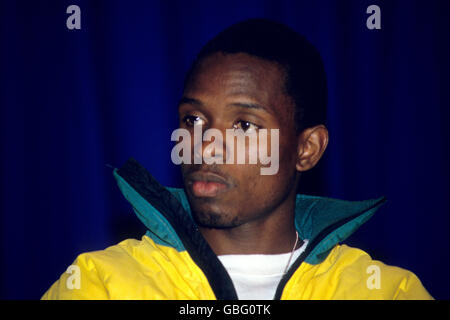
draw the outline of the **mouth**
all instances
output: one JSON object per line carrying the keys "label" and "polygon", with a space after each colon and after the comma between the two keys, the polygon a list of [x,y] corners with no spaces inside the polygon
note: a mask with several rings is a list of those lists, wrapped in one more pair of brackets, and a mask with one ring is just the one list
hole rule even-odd
{"label": "mouth", "polygon": [[229,182],[228,182],[226,178],[216,173],[204,171],[197,171],[190,174],[186,177],[187,186],[190,190],[193,195],[200,198],[204,197],[209,198],[215,197],[229,190],[233,185]]}

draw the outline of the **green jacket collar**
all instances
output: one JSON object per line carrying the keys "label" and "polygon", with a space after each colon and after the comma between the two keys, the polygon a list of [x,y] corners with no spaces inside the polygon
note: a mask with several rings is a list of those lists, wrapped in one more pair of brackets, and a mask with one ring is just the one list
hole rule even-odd
{"label": "green jacket collar", "polygon": [[[191,214],[190,206],[183,189],[154,187],[158,184],[144,168],[132,158],[120,169],[115,169],[114,174],[119,187],[127,200],[129,201],[138,217],[148,229],[147,235],[157,243],[173,247],[179,251],[186,251],[186,237],[196,230]],[[386,201],[385,197],[370,200],[358,201],[348,201],[330,198],[299,194],[296,199],[295,218],[296,229],[302,239],[309,239],[309,252],[304,261],[313,264],[319,263],[325,259],[331,249],[337,244],[345,240],[373,215],[380,206]],[[187,224],[192,224],[190,231],[183,228]],[[175,209],[170,208],[173,204]]]}
{"label": "green jacket collar", "polygon": [[[345,240],[359,228],[363,224],[370,219],[380,206],[386,201],[385,196],[375,199],[360,201],[348,201],[330,198],[300,194],[296,195],[295,220],[296,228],[301,239],[310,239],[309,246],[314,247],[308,256],[305,261],[311,264],[315,264],[319,263],[325,259],[329,251],[337,244]],[[167,188],[180,202],[186,211],[191,214],[190,207],[184,189],[174,188]]]}

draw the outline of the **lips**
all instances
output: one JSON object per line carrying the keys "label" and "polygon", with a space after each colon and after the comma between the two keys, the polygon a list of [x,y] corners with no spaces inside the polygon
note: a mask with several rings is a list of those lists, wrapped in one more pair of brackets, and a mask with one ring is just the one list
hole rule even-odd
{"label": "lips", "polygon": [[210,172],[201,171],[197,171],[190,174],[186,177],[188,188],[189,186],[190,190],[195,197],[215,197],[220,194],[230,189],[232,185],[226,178],[216,173]]}

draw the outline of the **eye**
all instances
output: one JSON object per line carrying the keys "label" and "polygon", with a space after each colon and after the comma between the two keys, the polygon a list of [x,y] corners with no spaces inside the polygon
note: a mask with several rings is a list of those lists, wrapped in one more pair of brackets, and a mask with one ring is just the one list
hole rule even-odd
{"label": "eye", "polygon": [[204,122],[199,116],[191,115],[187,115],[185,116],[184,116],[182,121],[187,125],[185,126],[192,127],[196,125],[203,125],[204,123]]}
{"label": "eye", "polygon": [[240,120],[234,125],[233,126],[234,129],[241,129],[245,132],[249,131],[250,132],[255,131],[260,128],[259,127],[251,122],[243,120]]}

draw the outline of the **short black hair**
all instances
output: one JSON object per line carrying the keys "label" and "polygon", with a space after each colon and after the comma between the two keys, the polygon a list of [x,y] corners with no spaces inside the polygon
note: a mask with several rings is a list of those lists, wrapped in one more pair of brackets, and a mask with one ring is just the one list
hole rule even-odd
{"label": "short black hair", "polygon": [[284,24],[266,19],[259,18],[246,20],[233,25],[224,30],[206,44],[197,55],[191,67],[187,73],[184,84],[185,89],[196,68],[203,59],[215,53],[231,54],[236,53],[244,53],[276,63],[282,66],[285,72],[285,91],[293,99],[295,106],[295,119],[297,131],[300,132],[307,128],[326,123],[327,87],[326,76],[322,59],[318,51],[306,38]]}

